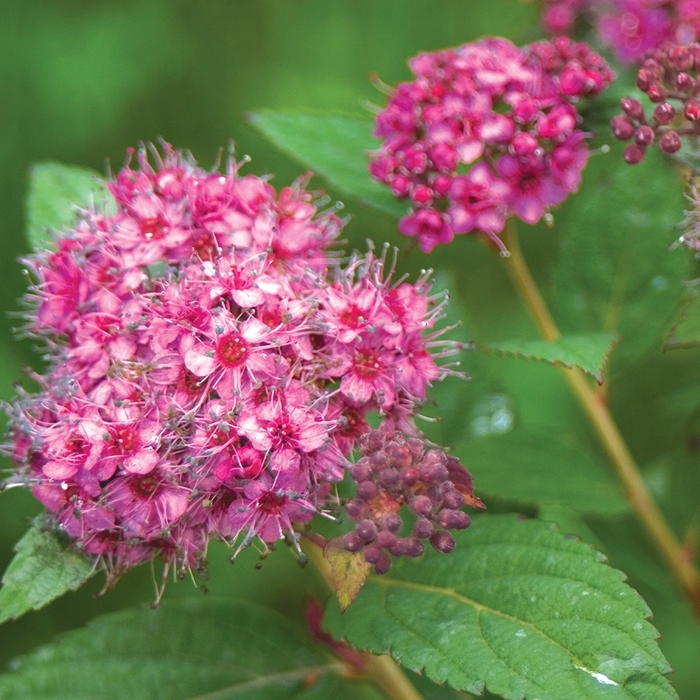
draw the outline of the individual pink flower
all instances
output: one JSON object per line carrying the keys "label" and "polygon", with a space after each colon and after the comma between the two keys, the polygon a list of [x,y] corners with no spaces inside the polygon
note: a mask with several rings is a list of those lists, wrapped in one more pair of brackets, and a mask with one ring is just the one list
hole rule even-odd
{"label": "individual pink flower", "polygon": [[603,59],[586,45],[561,38],[548,42],[540,42],[519,49],[505,39],[487,38],[477,42],[429,54],[422,54],[409,61],[416,80],[396,86],[385,109],[377,115],[375,134],[383,140],[380,149],[371,156],[370,171],[373,177],[386,184],[397,198],[406,199],[411,211],[399,222],[400,233],[416,239],[424,253],[452,241],[455,235],[480,233],[504,251],[499,236],[509,216],[516,216],[533,225],[577,188],[587,155],[586,134],[578,128],[579,118],[575,103],[581,98],[594,96],[606,88],[614,76]]}

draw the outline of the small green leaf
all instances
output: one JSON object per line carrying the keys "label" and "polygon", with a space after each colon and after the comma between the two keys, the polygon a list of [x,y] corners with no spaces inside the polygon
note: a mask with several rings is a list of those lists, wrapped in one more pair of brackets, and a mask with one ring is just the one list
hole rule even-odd
{"label": "small green leaf", "polygon": [[44,516],[40,515],[35,519],[31,528],[17,544],[15,548],[17,553],[3,576],[0,592],[0,623],[12,619],[16,619],[28,611],[40,609],[51,601],[69,591],[77,590],[94,572],[94,566],[83,557],[68,548],[58,533],[45,527]]}
{"label": "small green leaf", "polygon": [[677,349],[697,347],[700,343],[700,291],[695,287],[687,287],[684,299],[667,335],[664,347],[666,349]]}
{"label": "small green leaf", "polygon": [[651,612],[638,594],[623,582],[624,575],[603,563],[604,557],[576,538],[566,538],[552,525],[508,516],[477,516],[470,529],[458,534],[456,550],[448,555],[429,552],[422,561],[398,560],[387,575],[370,577],[348,612],[341,614],[335,601],[329,604],[325,624],[336,638],[344,637],[352,646],[378,653],[389,652],[398,663],[415,670],[422,670],[434,681],[479,694],[484,687],[508,700],[668,700],[678,698],[665,674],[671,671],[657,644],[658,633],[647,620]]}
{"label": "small green leaf", "polygon": [[557,429],[518,429],[511,432],[472,440],[458,444],[454,451],[473,475],[477,493],[505,498],[527,503],[567,505],[584,513],[619,513],[627,511],[629,507],[619,486],[605,460],[579,440],[564,435]]}
{"label": "small green leaf", "polygon": [[250,115],[250,122],[278,148],[311,169],[340,191],[357,198],[363,203],[399,218],[407,214],[407,205],[400,203],[391,193],[387,187],[373,180],[369,175],[367,152],[379,148],[379,143],[372,135],[373,124],[370,118],[334,113],[261,111]]}
{"label": "small green leaf", "polygon": [[610,154],[593,158],[585,171],[582,189],[556,216],[556,226],[562,237],[561,249],[553,272],[555,307],[560,325],[566,334],[588,330],[618,333],[622,340],[614,355],[615,365],[634,362],[662,346],[664,336],[682,293],[682,281],[689,267],[690,258],[683,250],[668,250],[678,237],[677,225],[682,221],[685,204],[681,179],[669,160],[656,149],[650,149],[642,163],[633,167],[624,165],[619,148],[614,147]]}
{"label": "small green leaf", "polygon": [[0,696],[5,700],[93,700],[97,698],[128,698],[134,700],[300,700],[336,698],[346,700],[379,700],[380,695],[368,684],[343,678],[344,665],[311,640],[310,636],[279,614],[253,604],[208,598],[171,602],[156,610],[132,610],[119,612],[96,619],[86,628],[66,633],[60,640],[15,663],[13,670],[0,676]]}
{"label": "small green leaf", "polygon": [[86,207],[92,204],[101,205],[110,195],[99,174],[90,169],[53,162],[44,162],[33,165],[30,170],[30,180],[27,204],[27,233],[29,242],[33,248],[44,248],[52,243],[51,230],[63,230],[69,227],[76,221],[76,207]]}
{"label": "small green leaf", "polygon": [[590,333],[583,335],[573,335],[562,337],[556,341],[534,340],[515,340],[501,341],[484,344],[478,344],[477,347],[489,351],[532,359],[541,360],[570,367],[575,366],[594,376],[600,384],[603,380],[603,370],[617,340],[616,333]]}

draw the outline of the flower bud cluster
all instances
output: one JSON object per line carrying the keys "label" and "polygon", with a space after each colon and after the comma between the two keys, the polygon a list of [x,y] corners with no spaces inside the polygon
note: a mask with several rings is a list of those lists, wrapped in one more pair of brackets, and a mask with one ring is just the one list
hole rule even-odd
{"label": "flower bud cluster", "polygon": [[168,145],[154,169],[142,150],[137,171],[127,165],[109,185],[114,213],[99,207],[83,211],[75,228],[57,236],[54,250],[41,252],[27,261],[36,283],[29,300],[28,331],[45,342],[49,364],[37,394],[21,396],[7,409],[11,417],[9,450],[17,466],[9,485],[29,485],[55,522],[89,555],[101,558],[113,575],[156,554],[177,567],[200,567],[211,537],[244,547],[258,537],[266,547],[326,507],[332,483],[342,479],[359,436],[368,430],[365,414],[374,410],[410,433],[416,405],[425,399],[427,385],[454,371],[435,361],[458,350],[458,344],[440,340],[436,327],[445,302],[431,295],[427,274],[414,283],[392,282],[385,255],[356,255],[343,262],[328,250],[343,226],[334,211],[320,213],[303,179],[278,194],[263,178],[240,175],[232,158],[225,174],[205,171]]}
{"label": "flower bud cluster", "polygon": [[533,44],[520,49],[503,38],[489,38],[444,51],[420,54],[409,62],[416,80],[398,85],[384,110],[377,115],[375,135],[384,140],[379,150],[372,155],[370,170],[373,177],[389,186],[394,195],[410,203],[410,213],[399,222],[402,234],[416,238],[423,251],[429,252],[437,245],[451,242],[455,234],[482,233],[503,249],[499,236],[509,216],[516,216],[533,225],[548,211],[577,189],[588,154],[584,132],[577,128],[580,118],[574,105],[578,98],[592,96],[605,89],[614,76],[603,59],[584,43],[574,43],[565,38]]}
{"label": "flower bud cluster", "polygon": [[700,87],[698,80],[700,65],[700,44],[695,43],[684,46],[675,45],[664,49],[655,49],[648,52],[637,74],[637,87],[645,93],[654,106],[650,118],[646,113],[644,106],[636,99],[629,97],[621,99],[622,114],[613,117],[610,123],[615,138],[624,141],[633,141],[624,149],[624,160],[630,164],[637,164],[642,161],[649,146],[656,144],[664,152],[674,154],[682,147],[682,136],[696,136],[700,134]]}
{"label": "flower bud cluster", "polygon": [[[436,551],[448,553],[455,547],[455,540],[448,530],[461,530],[469,526],[470,518],[461,508],[465,505],[483,508],[483,504],[473,493],[472,477],[457,459],[437,449],[428,449],[424,441],[415,437],[406,437],[401,431],[394,431],[390,424],[384,424],[381,428],[362,436],[359,443],[361,458],[351,469],[351,475],[357,486],[357,497],[346,503],[346,512],[349,518],[357,523],[354,530],[345,535],[343,542],[345,550],[352,552],[363,552],[366,560],[378,574],[386,573],[391,568],[391,558],[395,556],[419,557],[424,553],[424,541],[428,541]],[[417,517],[409,535],[402,536],[403,521],[398,512],[404,505]]]}
{"label": "flower bud cluster", "polygon": [[545,29],[556,36],[574,32],[576,21],[582,16],[586,16],[595,26],[601,41],[612,49],[619,60],[624,63],[635,63],[642,60],[647,51],[669,44],[687,44],[700,38],[700,0],[546,0],[542,14],[542,22]]}

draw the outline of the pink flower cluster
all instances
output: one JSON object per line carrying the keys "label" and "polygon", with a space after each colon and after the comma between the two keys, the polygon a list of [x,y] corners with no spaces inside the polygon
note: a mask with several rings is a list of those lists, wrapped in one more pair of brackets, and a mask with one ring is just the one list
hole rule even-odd
{"label": "pink flower cluster", "polygon": [[206,172],[167,145],[154,169],[141,151],[138,171],[128,165],[108,184],[117,212],[109,215],[97,207],[83,212],[76,227],[56,238],[55,250],[37,253],[28,263],[36,279],[28,330],[47,344],[49,364],[37,394],[21,396],[11,407],[11,446],[17,469],[10,482],[29,485],[55,521],[89,555],[100,557],[114,578],[126,568],[157,555],[176,567],[200,567],[211,537],[242,547],[258,537],[267,546],[332,503],[331,485],[343,477],[352,448],[367,429],[366,414],[375,410],[396,426],[415,434],[412,416],[416,405],[425,399],[427,385],[454,370],[436,365],[436,356],[452,355],[458,345],[437,339],[443,331],[433,329],[444,304],[430,294],[427,274],[416,283],[392,282],[385,257],[355,256],[344,264],[329,252],[343,225],[333,212],[319,213],[302,180],[278,193],[260,176],[241,176],[232,160],[225,174]]}
{"label": "pink flower cluster", "polygon": [[700,38],[700,0],[547,0],[542,17],[545,29],[555,35],[569,34],[573,31],[576,20],[582,14],[588,15],[594,24],[603,43],[611,47],[620,61],[630,63],[639,61],[649,49],[662,48],[666,43],[687,44]]}
{"label": "pink flower cluster", "polygon": [[610,124],[615,137],[623,141],[634,140],[624,150],[624,158],[628,164],[637,164],[642,161],[648,148],[658,140],[660,150],[670,154],[676,153],[682,147],[682,137],[697,137],[700,133],[700,85],[697,80],[700,70],[700,44],[695,43],[685,46],[672,46],[666,49],[655,49],[648,52],[637,74],[637,87],[646,93],[654,108],[651,116],[647,118],[643,104],[630,96],[621,100],[622,114],[613,117]]}
{"label": "pink flower cluster", "polygon": [[499,236],[509,216],[516,216],[533,225],[548,211],[577,189],[588,154],[584,132],[577,128],[579,117],[574,104],[578,98],[595,95],[607,87],[613,76],[605,61],[584,43],[574,43],[565,38],[537,43],[520,49],[502,38],[490,38],[444,51],[420,54],[408,63],[417,79],[397,86],[386,109],[377,116],[375,135],[384,141],[369,164],[372,176],[389,186],[396,197],[409,200],[412,210],[398,225],[404,235],[416,237],[423,251],[430,252],[436,245],[450,242],[457,233],[481,232],[503,249]]}

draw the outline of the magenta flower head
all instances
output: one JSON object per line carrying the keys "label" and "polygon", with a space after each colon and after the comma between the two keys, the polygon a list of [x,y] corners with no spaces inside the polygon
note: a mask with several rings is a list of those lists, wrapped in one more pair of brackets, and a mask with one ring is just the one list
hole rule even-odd
{"label": "magenta flower head", "polygon": [[377,117],[375,135],[384,140],[379,150],[372,155],[370,170],[373,177],[388,185],[396,196],[409,202],[411,212],[399,222],[402,234],[416,238],[423,252],[430,252],[436,245],[449,243],[456,234],[481,233],[503,250],[499,235],[511,215],[533,225],[577,188],[589,154],[575,104],[579,98],[594,96],[606,88],[614,76],[603,59],[583,43],[574,43],[566,38],[533,44],[520,49],[503,38],[489,38],[444,51],[422,54],[409,61],[416,80],[398,85],[385,108]]}
{"label": "magenta flower head", "polygon": [[610,123],[614,136],[620,140],[630,142],[624,151],[624,160],[630,164],[637,164],[642,161],[648,148],[655,144],[665,153],[674,154],[681,149],[683,137],[697,138],[700,133],[700,100],[698,96],[698,77],[700,73],[700,44],[670,45],[663,49],[656,49],[648,51],[637,74],[637,87],[647,95],[652,108],[647,111],[639,100],[627,96],[620,101],[622,113],[614,117]]}
{"label": "magenta flower head", "polygon": [[7,409],[11,418],[9,446],[17,469],[5,485],[27,485],[46,507],[50,518],[88,555],[101,560],[113,580],[125,569],[158,555],[176,569],[201,567],[209,539],[218,538],[239,549],[257,538],[265,547],[284,536],[295,542],[293,528],[329,507],[331,485],[342,479],[358,439],[369,430],[365,416],[372,411],[414,436],[413,415],[429,384],[455,371],[436,361],[457,351],[459,344],[442,340],[438,325],[445,302],[431,293],[427,275],[415,282],[394,281],[385,256],[356,255],[345,261],[329,252],[343,225],[334,212],[320,212],[303,179],[278,193],[261,177],[241,174],[232,158],[225,173],[207,172],[166,144],[152,168],[143,149],[138,155],[139,169],[127,165],[109,184],[115,214],[96,207],[82,212],[75,227],[57,236],[53,250],[39,252],[26,262],[36,282],[29,297],[28,331],[44,343],[49,361],[37,394],[23,394]]}

